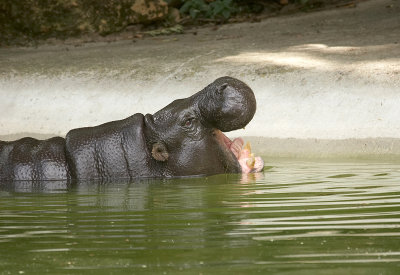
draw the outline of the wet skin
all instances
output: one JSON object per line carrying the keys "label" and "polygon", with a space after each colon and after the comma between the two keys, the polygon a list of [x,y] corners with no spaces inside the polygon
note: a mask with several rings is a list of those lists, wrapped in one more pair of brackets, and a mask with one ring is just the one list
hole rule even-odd
{"label": "wet skin", "polygon": [[176,100],[154,114],[143,115],[138,113],[122,120],[109,122],[98,126],[74,129],[69,132],[65,138],[57,137],[46,140],[37,140],[29,137],[10,142],[0,141],[0,181],[29,180],[70,180],[74,181],[93,180],[105,181],[120,178],[157,177],[168,177],[238,173],[243,171],[237,155],[230,147],[233,143],[222,133],[245,127],[252,119],[256,110],[256,102],[253,92],[245,83],[230,77],[221,77],[199,92],[188,98]]}

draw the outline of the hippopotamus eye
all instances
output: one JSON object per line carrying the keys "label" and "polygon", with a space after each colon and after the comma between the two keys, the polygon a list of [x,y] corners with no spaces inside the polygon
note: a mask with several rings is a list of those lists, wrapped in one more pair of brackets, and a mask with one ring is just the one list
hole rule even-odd
{"label": "hippopotamus eye", "polygon": [[190,127],[192,125],[194,118],[190,118],[186,120],[184,124],[185,127]]}

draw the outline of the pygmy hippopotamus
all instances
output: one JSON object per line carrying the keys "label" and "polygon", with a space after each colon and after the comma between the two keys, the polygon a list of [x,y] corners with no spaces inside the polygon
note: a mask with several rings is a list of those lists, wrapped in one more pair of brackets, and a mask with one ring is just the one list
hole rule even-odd
{"label": "pygmy hippopotamus", "polygon": [[65,138],[55,137],[45,140],[39,140],[28,137],[9,142],[0,141],[0,181],[31,180],[70,180],[74,181],[95,180],[107,181],[112,179],[150,177],[170,177],[219,174],[224,173],[240,173],[257,172],[263,170],[263,163],[260,157],[254,157],[247,145],[244,149],[242,138],[231,140],[221,133],[243,128],[250,122],[256,112],[256,101],[252,90],[243,82],[231,77],[221,77],[191,97],[176,100],[154,114],[135,114],[123,120],[109,122],[98,126],[74,129],[68,132]]}

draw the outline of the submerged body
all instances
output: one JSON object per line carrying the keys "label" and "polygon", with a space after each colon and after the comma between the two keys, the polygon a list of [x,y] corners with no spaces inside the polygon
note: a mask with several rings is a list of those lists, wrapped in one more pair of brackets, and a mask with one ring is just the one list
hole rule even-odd
{"label": "submerged body", "polygon": [[256,102],[253,92],[245,83],[230,77],[223,77],[216,80],[201,91],[188,98],[176,100],[153,115],[136,114],[125,119],[106,123],[98,126],[74,129],[67,134],[66,138],[56,137],[46,140],[37,140],[30,137],[11,142],[0,142],[0,181],[25,180],[108,180],[120,178],[159,177],[168,177],[248,172],[261,171],[260,160],[241,149],[243,141],[238,140],[230,141],[222,132],[243,128],[251,121],[256,110]]}

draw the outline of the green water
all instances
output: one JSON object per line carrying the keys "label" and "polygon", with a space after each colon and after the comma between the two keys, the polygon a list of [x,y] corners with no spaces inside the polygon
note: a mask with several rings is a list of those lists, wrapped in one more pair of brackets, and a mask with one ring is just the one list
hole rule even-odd
{"label": "green water", "polygon": [[105,185],[87,184],[76,187],[67,187],[62,184],[20,184],[14,187],[3,186],[0,196],[0,274],[255,274],[400,274],[400,164],[380,163],[342,163],[280,162],[268,167],[264,173],[247,177],[222,175],[205,178],[162,180],[145,180],[128,183],[123,182]]}

